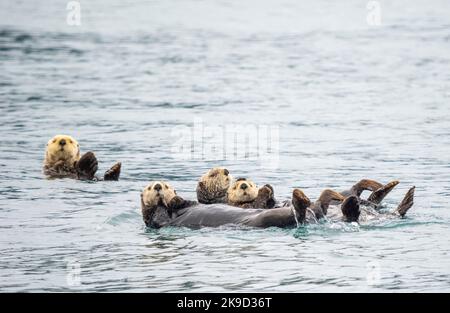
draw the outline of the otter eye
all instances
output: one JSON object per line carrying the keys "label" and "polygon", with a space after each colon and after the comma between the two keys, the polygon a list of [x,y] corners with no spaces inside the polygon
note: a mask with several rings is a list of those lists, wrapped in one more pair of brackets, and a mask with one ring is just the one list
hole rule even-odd
{"label": "otter eye", "polygon": [[70,144],[73,144],[73,141],[71,140],[69,140]]}
{"label": "otter eye", "polygon": [[52,143],[55,143],[56,141],[56,139],[53,139]]}
{"label": "otter eye", "polygon": [[168,189],[169,189],[168,185],[165,185],[165,188]]}
{"label": "otter eye", "polygon": [[146,188],[148,189],[146,190],[151,190],[152,188],[152,186],[150,186]]}

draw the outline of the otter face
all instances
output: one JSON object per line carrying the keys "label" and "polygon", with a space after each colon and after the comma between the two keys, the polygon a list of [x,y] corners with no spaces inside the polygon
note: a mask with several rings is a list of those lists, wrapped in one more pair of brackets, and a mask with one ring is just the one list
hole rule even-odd
{"label": "otter face", "polygon": [[142,193],[142,200],[145,206],[154,207],[161,204],[167,207],[168,203],[176,196],[176,192],[170,185],[165,182],[161,181],[155,181],[146,186]]}
{"label": "otter face", "polygon": [[221,193],[225,194],[230,186],[232,179],[232,177],[227,169],[223,168],[216,167],[211,169],[205,174],[201,177],[200,182],[202,182],[206,189],[212,193],[217,194]]}
{"label": "otter face", "polygon": [[63,161],[67,166],[72,166],[74,162],[79,160],[80,156],[80,151],[78,142],[72,137],[67,135],[57,135],[48,141],[46,149],[45,162],[48,165],[52,165],[59,161]]}
{"label": "otter face", "polygon": [[258,193],[258,189],[256,185],[250,180],[245,178],[239,178],[228,190],[228,199],[230,203],[240,204],[250,202],[256,199]]}

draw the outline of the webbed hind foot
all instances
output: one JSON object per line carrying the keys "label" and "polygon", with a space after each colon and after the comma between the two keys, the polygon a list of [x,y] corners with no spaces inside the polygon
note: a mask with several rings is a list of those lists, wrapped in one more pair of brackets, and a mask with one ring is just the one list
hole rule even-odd
{"label": "webbed hind foot", "polygon": [[379,205],[384,198],[385,198],[387,194],[391,192],[393,188],[399,184],[399,181],[395,180],[390,182],[382,187],[373,192],[372,193],[368,198],[367,201],[371,202],[377,205]]}
{"label": "webbed hind foot", "polygon": [[294,189],[292,199],[292,203],[296,212],[296,216],[298,224],[299,223],[304,223],[304,222],[306,218],[306,212],[307,208],[311,205],[311,202],[309,198],[299,189]]}
{"label": "webbed hind foot", "polygon": [[373,192],[382,187],[384,186],[380,183],[374,180],[368,179],[362,179],[351,188],[350,193],[351,195],[355,195],[359,197],[360,197],[363,191],[368,190]]}
{"label": "webbed hind foot", "polygon": [[413,206],[414,202],[414,198],[415,186],[411,187],[413,188],[410,188],[399,205],[396,211],[402,217],[404,217],[408,210]]}

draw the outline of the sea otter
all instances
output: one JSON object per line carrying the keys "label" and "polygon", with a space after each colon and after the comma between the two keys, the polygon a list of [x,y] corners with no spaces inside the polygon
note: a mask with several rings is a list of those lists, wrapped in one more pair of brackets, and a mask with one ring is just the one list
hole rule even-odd
{"label": "sea otter", "polygon": [[[98,168],[98,163],[94,153],[89,151],[84,154],[80,157],[80,148],[78,143],[73,137],[66,135],[57,135],[48,141],[46,149],[43,170],[44,174],[48,177],[55,178],[71,178],[83,180],[99,180],[100,178],[96,177],[95,174]],[[121,163],[119,162],[106,171],[103,177],[104,180],[118,180],[120,175],[121,167]]]}
{"label": "sea otter", "polygon": [[265,185],[259,189],[256,186],[253,182],[245,178],[238,178],[235,182],[229,171],[226,168],[216,167],[211,169],[203,175],[198,182],[196,190],[198,202],[204,204],[226,203],[227,204],[244,208],[274,208],[275,202],[273,188],[269,185]]}
{"label": "sea otter", "polygon": [[262,187],[258,189],[254,182],[249,179],[245,178],[239,178],[227,189],[227,203],[230,205],[239,207],[244,208],[251,208],[270,209],[275,207],[276,201],[274,197],[274,191],[272,186],[267,184]]}
{"label": "sea otter", "polygon": [[197,185],[196,191],[197,195],[197,199],[199,203],[205,204],[222,203],[227,203],[227,191],[231,184],[233,179],[229,172],[226,168],[216,167],[211,169],[203,175],[201,177]]}
{"label": "sea otter", "polygon": [[[242,225],[256,227],[288,227],[306,223],[318,222],[317,210],[322,210],[323,205],[328,206],[332,200],[342,201],[340,208],[344,221],[357,221],[359,216],[360,208],[359,198],[354,195],[347,197],[328,189],[323,191],[318,200],[314,203],[299,189],[293,190],[291,205],[270,209],[244,209],[223,204],[204,205],[194,201],[185,200],[176,194],[175,190],[166,182],[156,181],[148,185],[141,193],[141,207],[144,223],[149,227],[158,228],[166,226],[180,226],[192,228],[207,227],[216,227],[229,224]],[[402,217],[412,204],[412,194],[407,195],[397,211]],[[409,201],[405,200],[409,196]]]}

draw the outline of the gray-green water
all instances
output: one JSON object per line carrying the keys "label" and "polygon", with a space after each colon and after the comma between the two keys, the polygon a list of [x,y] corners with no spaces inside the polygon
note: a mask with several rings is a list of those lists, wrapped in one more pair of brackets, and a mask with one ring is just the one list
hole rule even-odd
{"label": "gray-green water", "polygon": [[[0,6],[0,291],[200,291],[450,291],[450,208],[450,124],[450,3],[446,1],[381,1],[382,25],[368,27],[366,1],[346,1],[345,5],[328,1],[214,1],[81,1],[81,27],[66,25],[66,1],[43,2],[2,0]],[[230,228],[193,230],[181,229],[146,230],[140,217],[139,192],[150,180],[163,179],[170,181],[182,196],[193,199],[197,178],[213,165],[224,165],[236,176],[250,176],[257,184],[272,183],[280,200],[288,198],[293,187],[300,187],[314,200],[324,188],[344,189],[365,176],[385,182],[395,178],[402,182],[385,201],[388,208],[394,208],[410,185],[417,185],[415,205],[405,220],[382,220],[359,226],[341,223],[327,223],[294,230],[269,229],[265,230]],[[193,125],[197,118],[208,126],[235,123],[279,126],[279,162],[277,168],[262,166],[259,162],[243,159],[234,160],[182,159],[173,156],[174,128]],[[87,182],[43,179],[41,169],[46,140],[58,133],[68,133],[80,140],[82,151],[94,150],[99,158],[101,172],[118,159],[124,163],[121,182]]]}

